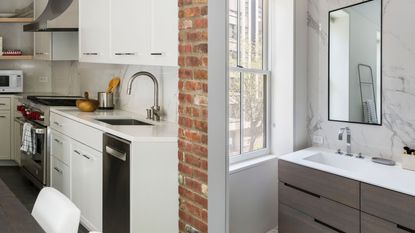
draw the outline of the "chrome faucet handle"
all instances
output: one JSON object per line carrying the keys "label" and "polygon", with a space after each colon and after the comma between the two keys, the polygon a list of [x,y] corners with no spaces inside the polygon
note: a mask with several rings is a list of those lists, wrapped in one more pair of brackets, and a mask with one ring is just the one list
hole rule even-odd
{"label": "chrome faucet handle", "polygon": [[362,159],[366,158],[362,155],[361,151],[360,154],[359,152],[357,156],[356,154],[356,158]]}
{"label": "chrome faucet handle", "polygon": [[159,121],[161,120],[161,110],[160,106],[153,106],[151,109],[153,114],[152,119],[152,120]]}
{"label": "chrome faucet handle", "polygon": [[153,119],[153,115],[154,115],[153,109],[146,109],[147,115],[146,119],[152,120]]}

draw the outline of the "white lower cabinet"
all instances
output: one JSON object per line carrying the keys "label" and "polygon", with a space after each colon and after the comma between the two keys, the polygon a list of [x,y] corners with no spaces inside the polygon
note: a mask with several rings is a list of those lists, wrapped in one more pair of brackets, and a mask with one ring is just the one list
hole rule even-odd
{"label": "white lower cabinet", "polygon": [[90,230],[95,230],[102,231],[102,156],[100,152],[73,141],[71,144],[71,188],[72,186],[71,194],[72,200],[78,207],[81,211],[81,222]]}
{"label": "white lower cabinet", "polygon": [[10,160],[11,158],[11,115],[10,110],[5,111],[1,110],[0,113],[0,127],[1,131],[0,138],[0,160]]}
{"label": "white lower cabinet", "polygon": [[70,198],[70,171],[69,167],[59,160],[53,156],[51,158],[51,164],[52,168],[51,173],[51,187],[52,187],[56,189],[65,195],[69,198]]}
{"label": "white lower cabinet", "polygon": [[[63,193],[81,210],[81,222],[89,231],[102,231],[102,152],[85,145],[81,143],[83,137],[97,137],[97,132],[88,132],[88,127],[82,128],[81,124],[65,118],[65,121],[59,122],[59,125],[66,126],[57,130],[52,127],[50,140],[51,170],[50,182],[51,186]],[[75,137],[71,133],[74,128],[86,134],[79,138]]]}

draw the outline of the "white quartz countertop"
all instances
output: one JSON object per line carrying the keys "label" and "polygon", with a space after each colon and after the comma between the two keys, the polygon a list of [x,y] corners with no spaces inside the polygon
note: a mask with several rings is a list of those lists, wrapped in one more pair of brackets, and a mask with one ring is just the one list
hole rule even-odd
{"label": "white quartz countertop", "polygon": [[[55,113],[99,130],[133,142],[177,142],[178,126],[174,123],[162,121],[161,122],[149,121],[142,116],[137,114],[121,110],[103,111],[98,110],[98,111],[91,113],[82,112],[74,108],[51,108],[51,112]],[[152,126],[125,126],[109,125],[96,119],[134,119],[148,123],[153,124]]]}
{"label": "white quartz countertop", "polygon": [[49,92],[25,92],[21,93],[0,93],[0,97],[24,97],[22,98],[29,96],[62,96],[62,94],[55,93]]}
{"label": "white quartz countertop", "polygon": [[[389,166],[373,163],[370,157],[366,156],[365,159],[359,159],[336,154],[332,151],[325,148],[312,147],[282,156],[279,159],[319,170],[341,176],[366,183],[413,196],[415,196],[415,172],[403,169],[400,163],[398,163],[394,166]],[[335,157],[330,157],[334,164],[339,163],[338,167],[308,160],[306,159],[319,153],[326,154],[326,156],[333,156]]]}

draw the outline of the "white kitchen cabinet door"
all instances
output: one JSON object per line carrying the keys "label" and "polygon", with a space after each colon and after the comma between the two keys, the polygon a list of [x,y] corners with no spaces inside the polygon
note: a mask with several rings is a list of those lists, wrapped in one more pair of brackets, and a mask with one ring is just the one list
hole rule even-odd
{"label": "white kitchen cabinet door", "polygon": [[1,131],[0,136],[0,160],[10,160],[11,158],[11,115],[9,110],[7,111],[0,111],[0,127]]}
{"label": "white kitchen cabinet door", "polygon": [[21,151],[20,151],[22,139],[22,131],[21,133],[22,128],[20,127],[22,127],[20,123],[13,121],[12,126],[13,124],[13,138],[14,142],[13,144],[14,148],[12,154],[13,152],[13,157],[12,159],[16,161],[20,166],[21,164]]}
{"label": "white kitchen cabinet door", "polygon": [[51,57],[52,51],[52,46],[51,42],[52,38],[51,32],[35,32],[34,35],[34,59],[39,60],[52,60],[52,55]]}
{"label": "white kitchen cabinet door", "polygon": [[69,198],[70,198],[70,171],[69,167],[53,156],[51,156],[51,187],[55,188],[56,189],[65,195]]}
{"label": "white kitchen cabinet door", "polygon": [[50,152],[51,156],[55,157],[68,166],[70,166],[70,143],[71,139],[68,137],[52,129],[51,131],[50,142]]}
{"label": "white kitchen cabinet door", "polygon": [[113,59],[114,63],[125,64],[147,64],[150,51],[151,3],[152,0],[111,0],[111,56]]}
{"label": "white kitchen cabinet door", "polygon": [[94,62],[98,63],[103,62],[108,62],[110,50],[110,15],[110,0],[83,0],[78,3],[80,4],[79,11],[79,45],[80,50],[79,59],[82,62]]}
{"label": "white kitchen cabinet door", "polygon": [[151,0],[151,41],[150,62],[154,64],[165,66],[178,66],[177,56],[178,58],[178,6],[176,1],[166,0]]}
{"label": "white kitchen cabinet door", "polygon": [[102,157],[101,153],[83,145],[75,141],[71,141],[71,196],[72,200],[81,211],[81,221],[89,230],[102,231]]}

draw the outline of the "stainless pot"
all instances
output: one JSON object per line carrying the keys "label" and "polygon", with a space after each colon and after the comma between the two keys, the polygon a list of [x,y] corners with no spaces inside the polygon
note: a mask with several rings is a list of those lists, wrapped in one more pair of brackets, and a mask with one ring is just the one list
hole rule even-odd
{"label": "stainless pot", "polygon": [[109,92],[98,92],[99,109],[107,109],[109,110],[114,109],[114,98],[113,93]]}

